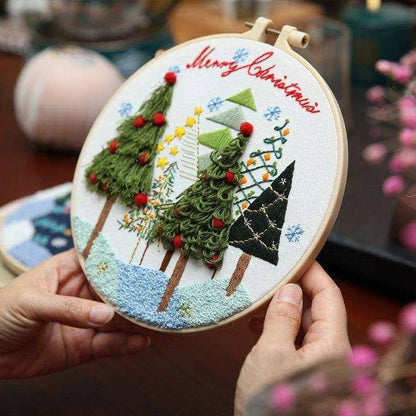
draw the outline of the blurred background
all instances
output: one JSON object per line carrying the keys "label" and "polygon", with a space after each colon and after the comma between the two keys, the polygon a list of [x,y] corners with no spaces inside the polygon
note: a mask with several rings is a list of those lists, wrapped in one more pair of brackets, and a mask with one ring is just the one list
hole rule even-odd
{"label": "blurred background", "polygon": [[[273,19],[275,29],[290,23],[311,36],[310,46],[299,52],[314,65],[333,90],[342,110],[348,131],[350,161],[346,193],[337,222],[318,260],[328,268],[342,289],[347,304],[353,341],[360,341],[371,319],[393,318],[403,302],[416,297],[416,48],[416,1],[254,0],[0,0],[0,207],[0,252],[7,268],[0,268],[0,285],[9,282],[16,274],[37,265],[37,260],[30,253],[17,259],[7,232],[8,218],[32,198],[54,200],[54,210],[41,215],[56,215],[59,206],[59,220],[66,224],[63,236],[54,229],[54,241],[37,239],[45,258],[72,246],[69,227],[70,187],[65,186],[30,197],[37,192],[71,181],[80,149],[92,124],[104,105],[125,79],[153,57],[156,51],[205,35],[245,31],[244,23],[261,15]],[[232,388],[241,361],[252,344],[252,338],[241,335],[241,325],[220,338],[197,336],[190,342],[166,337],[147,362],[133,365],[128,359],[114,360],[106,364],[91,364],[84,370],[72,370],[69,378],[59,375],[45,377],[36,382],[4,383],[0,399],[11,415],[17,405],[21,415],[31,411],[30,400],[43,411],[38,414],[65,414],[55,409],[66,409],[72,414],[93,414],[99,408],[90,403],[77,404],[64,394],[66,389],[76,385],[74,394],[81,402],[84,392],[97,396],[112,415],[126,408],[106,398],[111,379],[118,378],[125,400],[134,400],[139,388],[146,404],[140,414],[226,414],[232,403]],[[131,372],[141,372],[164,375],[170,386],[157,377],[143,386]],[[198,378],[218,396],[216,403],[196,393]],[[171,369],[166,368],[159,354],[173,356]],[[183,386],[194,392],[194,398],[183,392]],[[131,111],[126,103],[119,114]],[[214,362],[220,374],[211,371]],[[180,359],[186,352],[187,360]]]}

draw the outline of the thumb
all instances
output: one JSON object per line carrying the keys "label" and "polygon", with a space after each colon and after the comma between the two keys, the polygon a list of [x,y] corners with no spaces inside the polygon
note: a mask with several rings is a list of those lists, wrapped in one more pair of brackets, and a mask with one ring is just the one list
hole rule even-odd
{"label": "thumb", "polygon": [[27,318],[37,321],[54,322],[75,327],[84,328],[94,328],[102,326],[111,320],[114,315],[114,311],[112,307],[103,303],[75,297],[58,295],[32,294],[25,303],[23,311]]}
{"label": "thumb", "polygon": [[281,288],[273,298],[268,308],[265,318],[263,333],[261,337],[263,341],[276,346],[295,349],[295,340],[301,325],[303,296],[302,289],[296,284],[287,284]]}

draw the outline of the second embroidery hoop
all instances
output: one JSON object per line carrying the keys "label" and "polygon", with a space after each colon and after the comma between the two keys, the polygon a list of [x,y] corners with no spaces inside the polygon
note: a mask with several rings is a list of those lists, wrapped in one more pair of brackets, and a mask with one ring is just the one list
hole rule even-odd
{"label": "second embroidery hoop", "polygon": [[[332,93],[318,72],[306,61],[293,51],[291,47],[306,47],[309,40],[308,35],[291,26],[284,26],[278,34],[274,47],[263,44],[267,33],[278,33],[272,28],[272,21],[264,18],[258,18],[249,31],[239,34],[227,34],[210,36],[187,42],[168,51],[160,57],[154,59],[134,74],[116,94],[102,112],[91,130],[79,159],[74,182],[72,209],[72,226],[80,260],[87,277],[103,300],[113,305],[120,314],[142,326],[166,332],[193,332],[210,329],[229,323],[242,316],[250,314],[269,300],[281,285],[298,279],[314,260],[325,242],[337,215],[345,186],[347,163],[346,131],[338,105]],[[145,303],[143,311],[140,305],[131,305],[129,297],[135,289],[131,281],[126,283],[123,271],[130,276],[140,272],[136,269],[128,271],[124,264],[128,261],[123,255],[123,245],[110,222],[96,234],[106,237],[118,252],[113,253],[117,261],[117,279],[107,275],[105,270],[98,278],[94,270],[104,263],[90,256],[87,263],[82,255],[86,243],[85,232],[79,224],[88,220],[92,223],[98,220],[98,209],[93,205],[102,206],[102,202],[89,194],[84,185],[85,168],[91,163],[94,148],[104,145],[111,136],[102,139],[103,132],[113,128],[116,123],[106,124],[106,118],[113,114],[118,102],[128,96],[127,91],[137,90],[138,81],[141,77],[145,83],[151,72],[158,72],[160,66],[193,45],[214,44],[219,50],[221,41],[225,44],[228,39],[230,44],[238,44],[240,39],[242,45],[260,50],[281,51],[286,55],[287,62],[296,61],[300,66],[293,69],[296,74],[310,80],[308,84],[302,85],[308,93],[318,95],[324,100],[320,111],[327,112],[318,125],[323,130],[328,130],[327,138],[324,134],[327,145],[322,144],[322,153],[326,147],[331,147],[326,159],[322,154],[316,163],[328,163],[332,168],[322,166],[322,176],[327,175],[330,179],[320,178],[323,184],[319,203],[315,201],[318,196],[304,182],[294,185],[291,196],[293,203],[289,204],[287,217],[308,216],[302,209],[308,209],[301,193],[312,192],[313,206],[321,204],[316,210],[316,218],[311,222],[308,240],[302,250],[284,251],[283,265],[275,269],[261,261],[253,260],[251,273],[259,272],[262,276],[276,273],[276,277],[267,282],[260,292],[251,281],[243,282],[247,287],[244,294],[239,292],[239,304],[230,308],[222,297],[215,306],[215,295],[210,305],[190,293],[189,287],[200,285],[199,291],[205,291],[210,282],[194,280],[192,274],[204,273],[195,263],[187,262],[191,270],[183,279],[186,283],[174,287],[175,295],[171,295],[172,300],[166,312],[158,312],[157,304],[153,305],[154,299],[148,301],[137,294],[138,302]],[[290,154],[291,161],[295,156],[298,170],[302,174],[302,160],[307,161],[307,156],[302,153],[310,145],[302,135],[307,133],[309,116],[307,112],[301,116],[292,116],[302,126],[298,128],[300,146]],[[212,281],[223,282],[230,277],[239,257],[229,257]],[[163,255],[155,251],[146,255],[156,257],[155,261],[149,259],[145,267],[157,272],[156,260],[162,262]],[[182,115],[179,110],[171,110],[168,115],[169,126],[172,120],[177,121]],[[117,206],[111,220],[114,224],[117,215],[122,215],[121,207]],[[218,309],[224,308],[223,314],[211,311],[212,304]],[[165,272],[169,279],[174,271],[173,266]],[[261,76],[254,76],[252,83],[257,83]],[[166,285],[165,292],[170,284],[164,281],[161,286]],[[195,312],[196,318],[186,315]],[[245,41],[259,41],[257,45]],[[150,297],[159,289],[155,287]],[[207,308],[200,314],[200,308]],[[311,113],[315,106],[311,103]],[[185,62],[185,57],[178,58]],[[267,80],[265,71],[263,78]]]}

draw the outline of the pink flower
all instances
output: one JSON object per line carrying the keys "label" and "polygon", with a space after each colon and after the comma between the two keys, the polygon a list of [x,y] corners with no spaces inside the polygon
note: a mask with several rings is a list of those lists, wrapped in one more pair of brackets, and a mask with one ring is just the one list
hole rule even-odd
{"label": "pink flower", "polygon": [[274,409],[280,411],[286,411],[290,409],[293,405],[295,400],[295,393],[294,389],[290,384],[286,383],[282,383],[273,388],[271,395],[271,403]]}
{"label": "pink flower", "polygon": [[400,120],[403,124],[405,128],[406,127],[413,129],[416,128],[416,111],[413,107],[412,109],[406,109],[400,110]]}
{"label": "pink flower", "polygon": [[363,151],[362,155],[365,160],[370,163],[376,164],[382,162],[385,157],[387,150],[385,146],[383,144],[379,143],[375,143],[366,147]]}
{"label": "pink flower", "polygon": [[393,63],[390,62],[386,60],[378,60],[375,65],[376,70],[383,74],[388,74],[392,69]]}
{"label": "pink flower", "polygon": [[405,170],[405,166],[401,157],[400,154],[395,154],[397,155],[393,155],[389,163],[389,168],[392,172],[397,173],[401,172]]}
{"label": "pink flower", "polygon": [[416,303],[411,303],[403,308],[400,314],[399,319],[399,324],[402,330],[403,330],[412,335],[416,335]]}
{"label": "pink flower", "polygon": [[406,128],[402,130],[401,131],[399,135],[400,142],[405,146],[410,146],[414,144],[416,144],[416,138],[415,131],[407,128]]}
{"label": "pink flower", "polygon": [[369,331],[369,337],[371,341],[378,345],[384,346],[389,344],[395,340],[396,334],[396,329],[395,325],[389,322],[384,321],[380,321],[375,323],[370,326]]}
{"label": "pink flower", "polygon": [[375,390],[377,386],[377,384],[373,377],[365,375],[358,375],[353,378],[353,379],[351,383],[351,388],[356,392],[362,395],[366,395]]}
{"label": "pink flower", "polygon": [[369,102],[373,104],[380,104],[384,102],[385,96],[385,91],[383,87],[379,86],[376,86],[369,89],[366,94],[366,97]]}
{"label": "pink flower", "polygon": [[400,60],[400,62],[401,64],[412,68],[412,67],[416,67],[416,51],[410,51],[410,52],[403,56]]}
{"label": "pink flower", "polygon": [[416,221],[413,221],[405,226],[401,231],[400,234],[400,240],[403,245],[411,251],[416,253]]}
{"label": "pink flower", "polygon": [[356,403],[351,400],[345,400],[339,404],[336,408],[335,413],[336,416],[359,416],[360,414],[359,409]]}
{"label": "pink flower", "polygon": [[352,352],[348,355],[347,359],[350,365],[355,368],[360,369],[365,369],[374,365],[378,362],[378,356],[374,349],[368,346],[356,346],[352,348]]}
{"label": "pink flower", "polygon": [[404,84],[408,83],[411,79],[413,74],[411,69],[408,67],[403,65],[399,65],[395,64],[392,68],[392,78],[396,81],[400,83]]}
{"label": "pink flower", "polygon": [[405,96],[398,101],[398,106],[400,111],[404,110],[413,109],[416,107],[416,99],[412,96]]}
{"label": "pink flower", "polygon": [[371,395],[369,396],[364,398],[361,407],[362,415],[365,416],[381,416],[386,415],[387,410],[382,398],[380,395]]}
{"label": "pink flower", "polygon": [[397,175],[394,175],[389,177],[384,181],[383,186],[383,190],[384,194],[388,196],[400,194],[403,191],[404,187],[404,181],[401,177]]}

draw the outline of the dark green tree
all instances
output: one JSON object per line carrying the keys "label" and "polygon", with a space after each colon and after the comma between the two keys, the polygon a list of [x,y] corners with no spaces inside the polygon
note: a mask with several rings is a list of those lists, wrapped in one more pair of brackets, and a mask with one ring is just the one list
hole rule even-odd
{"label": "dark green tree", "polygon": [[221,264],[225,251],[228,246],[228,235],[233,219],[233,201],[235,188],[241,179],[240,166],[240,159],[254,128],[250,123],[244,122],[240,128],[240,133],[225,147],[211,153],[211,163],[204,173],[200,174],[197,181],[180,195],[178,200],[166,210],[159,224],[158,232],[166,249],[170,253],[175,249],[180,249],[181,253],[165,291],[157,311],[164,311],[167,307],[175,289],[179,282],[185,268],[188,258],[202,259],[208,267],[215,268]]}
{"label": "dark green tree", "polygon": [[261,194],[245,209],[232,226],[229,233],[229,244],[241,249],[244,253],[240,257],[227,289],[227,295],[233,294],[240,283],[249,264],[252,255],[276,265],[279,259],[279,246],[282,229],[285,219],[289,195],[291,190],[293,174],[296,162],[292,162],[273,182],[265,191]]}
{"label": "dark green tree", "polygon": [[176,75],[169,71],[164,78],[164,84],[158,87],[142,105],[136,114],[125,119],[117,129],[117,136],[107,143],[107,146],[98,153],[85,171],[85,178],[88,189],[106,197],[106,201],[95,227],[83,252],[83,257],[87,258],[95,239],[101,231],[113,204],[117,199],[125,206],[136,205],[140,207],[146,206],[148,201],[147,195],[151,186],[156,146],[166,127],[166,120],[165,115],[171,104],[174,85],[176,81]]}

